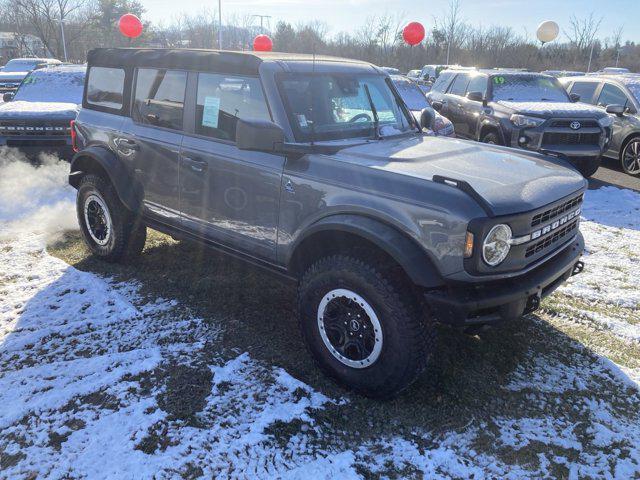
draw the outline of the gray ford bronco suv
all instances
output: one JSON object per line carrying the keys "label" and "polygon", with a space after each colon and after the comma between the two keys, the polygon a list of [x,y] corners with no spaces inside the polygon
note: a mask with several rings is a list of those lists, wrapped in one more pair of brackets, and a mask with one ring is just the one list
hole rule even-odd
{"label": "gray ford bronco suv", "polygon": [[77,189],[77,213],[84,239],[94,254],[108,261],[125,260],[142,251],[148,227],[178,238],[193,239],[298,281],[299,322],[304,340],[317,364],[335,380],[371,397],[390,397],[407,387],[426,366],[434,350],[434,323],[441,322],[468,328],[512,320],[538,308],[541,299],[582,268],[583,239],[578,227],[586,180],[558,159],[535,153],[423,134],[422,129],[432,120],[426,111],[419,124],[403,102],[388,75],[369,63],[326,57],[268,53],[143,49],[101,49],[90,51],[83,106],[72,128],[77,152],[72,161],[69,183]]}

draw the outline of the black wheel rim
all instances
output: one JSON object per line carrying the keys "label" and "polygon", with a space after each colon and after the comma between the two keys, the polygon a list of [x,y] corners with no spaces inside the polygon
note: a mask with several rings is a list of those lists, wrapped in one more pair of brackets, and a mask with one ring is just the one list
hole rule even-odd
{"label": "black wheel rim", "polygon": [[84,216],[87,229],[92,239],[99,245],[103,246],[107,244],[112,230],[111,218],[104,200],[99,196],[95,194],[91,194],[85,201],[84,208]]}
{"label": "black wheel rim", "polygon": [[356,368],[363,368],[369,366],[375,362],[380,354],[382,346],[382,331],[380,323],[373,309],[364,299],[354,292],[343,289],[338,289],[330,292],[322,299],[318,312],[318,324],[321,336],[325,344],[334,357],[344,364]]}

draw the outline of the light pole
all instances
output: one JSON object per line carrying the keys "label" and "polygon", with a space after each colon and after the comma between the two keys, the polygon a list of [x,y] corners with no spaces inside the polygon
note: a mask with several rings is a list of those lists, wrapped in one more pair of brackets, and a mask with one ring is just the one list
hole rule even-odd
{"label": "light pole", "polygon": [[61,36],[63,47],[64,59],[66,63],[68,61],[67,54],[66,43],[64,29],[64,20],[61,13],[60,20]]}
{"label": "light pole", "polygon": [[218,29],[218,45],[220,50],[222,50],[222,26],[221,5],[221,0],[218,0],[219,20]]}
{"label": "light pole", "polygon": [[589,60],[588,64],[587,73],[590,73],[592,61],[593,53],[595,42],[595,40],[592,40],[590,51]]}

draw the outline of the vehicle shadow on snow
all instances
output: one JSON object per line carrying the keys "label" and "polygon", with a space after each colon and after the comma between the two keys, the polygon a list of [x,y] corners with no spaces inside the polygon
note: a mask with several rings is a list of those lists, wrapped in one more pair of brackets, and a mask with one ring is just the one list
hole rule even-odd
{"label": "vehicle shadow on snow", "polygon": [[[293,285],[192,242],[175,242],[160,234],[151,233],[143,255],[136,262],[126,265],[110,265],[90,257],[77,233],[67,235],[64,242],[50,248],[51,252],[81,270],[114,277],[118,280],[136,280],[143,285],[142,293],[152,298],[163,297],[177,300],[193,314],[221,328],[222,332],[217,341],[207,347],[231,358],[245,351],[265,364],[283,367],[288,373],[330,397],[348,397],[349,403],[328,404],[325,409],[313,413],[335,445],[355,445],[387,435],[407,434],[412,437],[417,429],[435,434],[452,430],[463,431],[470,425],[491,424],[494,418],[552,417],[578,423],[584,420],[584,409],[581,414],[575,405],[593,398],[608,403],[612,398],[629,396],[628,386],[618,378],[602,376],[596,378],[588,368],[598,361],[594,353],[537,316],[532,316],[487,331],[478,336],[468,336],[445,326],[439,328],[439,339],[432,364],[419,380],[398,398],[387,401],[375,401],[352,394],[336,386],[319,372],[306,352],[298,331],[295,310],[295,289]],[[553,369],[565,369],[566,386],[550,391],[543,378],[548,373],[552,379],[559,374]],[[488,452],[494,450],[495,434],[478,439],[477,450]],[[512,389],[509,385],[517,371],[532,382],[528,387]],[[295,426],[284,426],[279,433],[289,438],[298,432]],[[540,358],[556,373],[536,371]],[[581,387],[573,391],[572,382],[577,378]],[[538,445],[534,449],[549,450],[549,445]],[[619,413],[624,416],[632,415],[621,407]],[[550,410],[543,405],[554,405]]]}

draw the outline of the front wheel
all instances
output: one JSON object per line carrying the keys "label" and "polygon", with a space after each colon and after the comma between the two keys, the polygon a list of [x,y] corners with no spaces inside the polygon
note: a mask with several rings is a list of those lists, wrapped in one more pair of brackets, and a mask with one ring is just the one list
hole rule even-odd
{"label": "front wheel", "polygon": [[489,132],[482,137],[482,142],[484,143],[496,145],[502,145],[502,143],[497,133],[495,132]]}
{"label": "front wheel", "polygon": [[572,160],[574,167],[584,176],[582,177],[588,178],[595,174],[599,167],[601,163],[601,157],[586,157]]}
{"label": "front wheel", "polygon": [[93,254],[107,261],[113,262],[138,255],[143,249],[146,238],[146,227],[140,222],[140,218],[128,210],[119,199],[112,185],[99,176],[93,175],[86,175],[81,179],[77,194],[76,205],[77,216],[81,231],[85,242]]}
{"label": "front wheel", "polygon": [[305,272],[299,287],[299,319],[302,335],[314,360],[323,371],[338,382],[367,396],[378,398],[386,398],[396,395],[412,383],[424,369],[431,356],[435,340],[434,327],[428,318],[423,318],[423,313],[409,286],[382,271],[378,265],[346,255],[337,255],[320,259]]}

